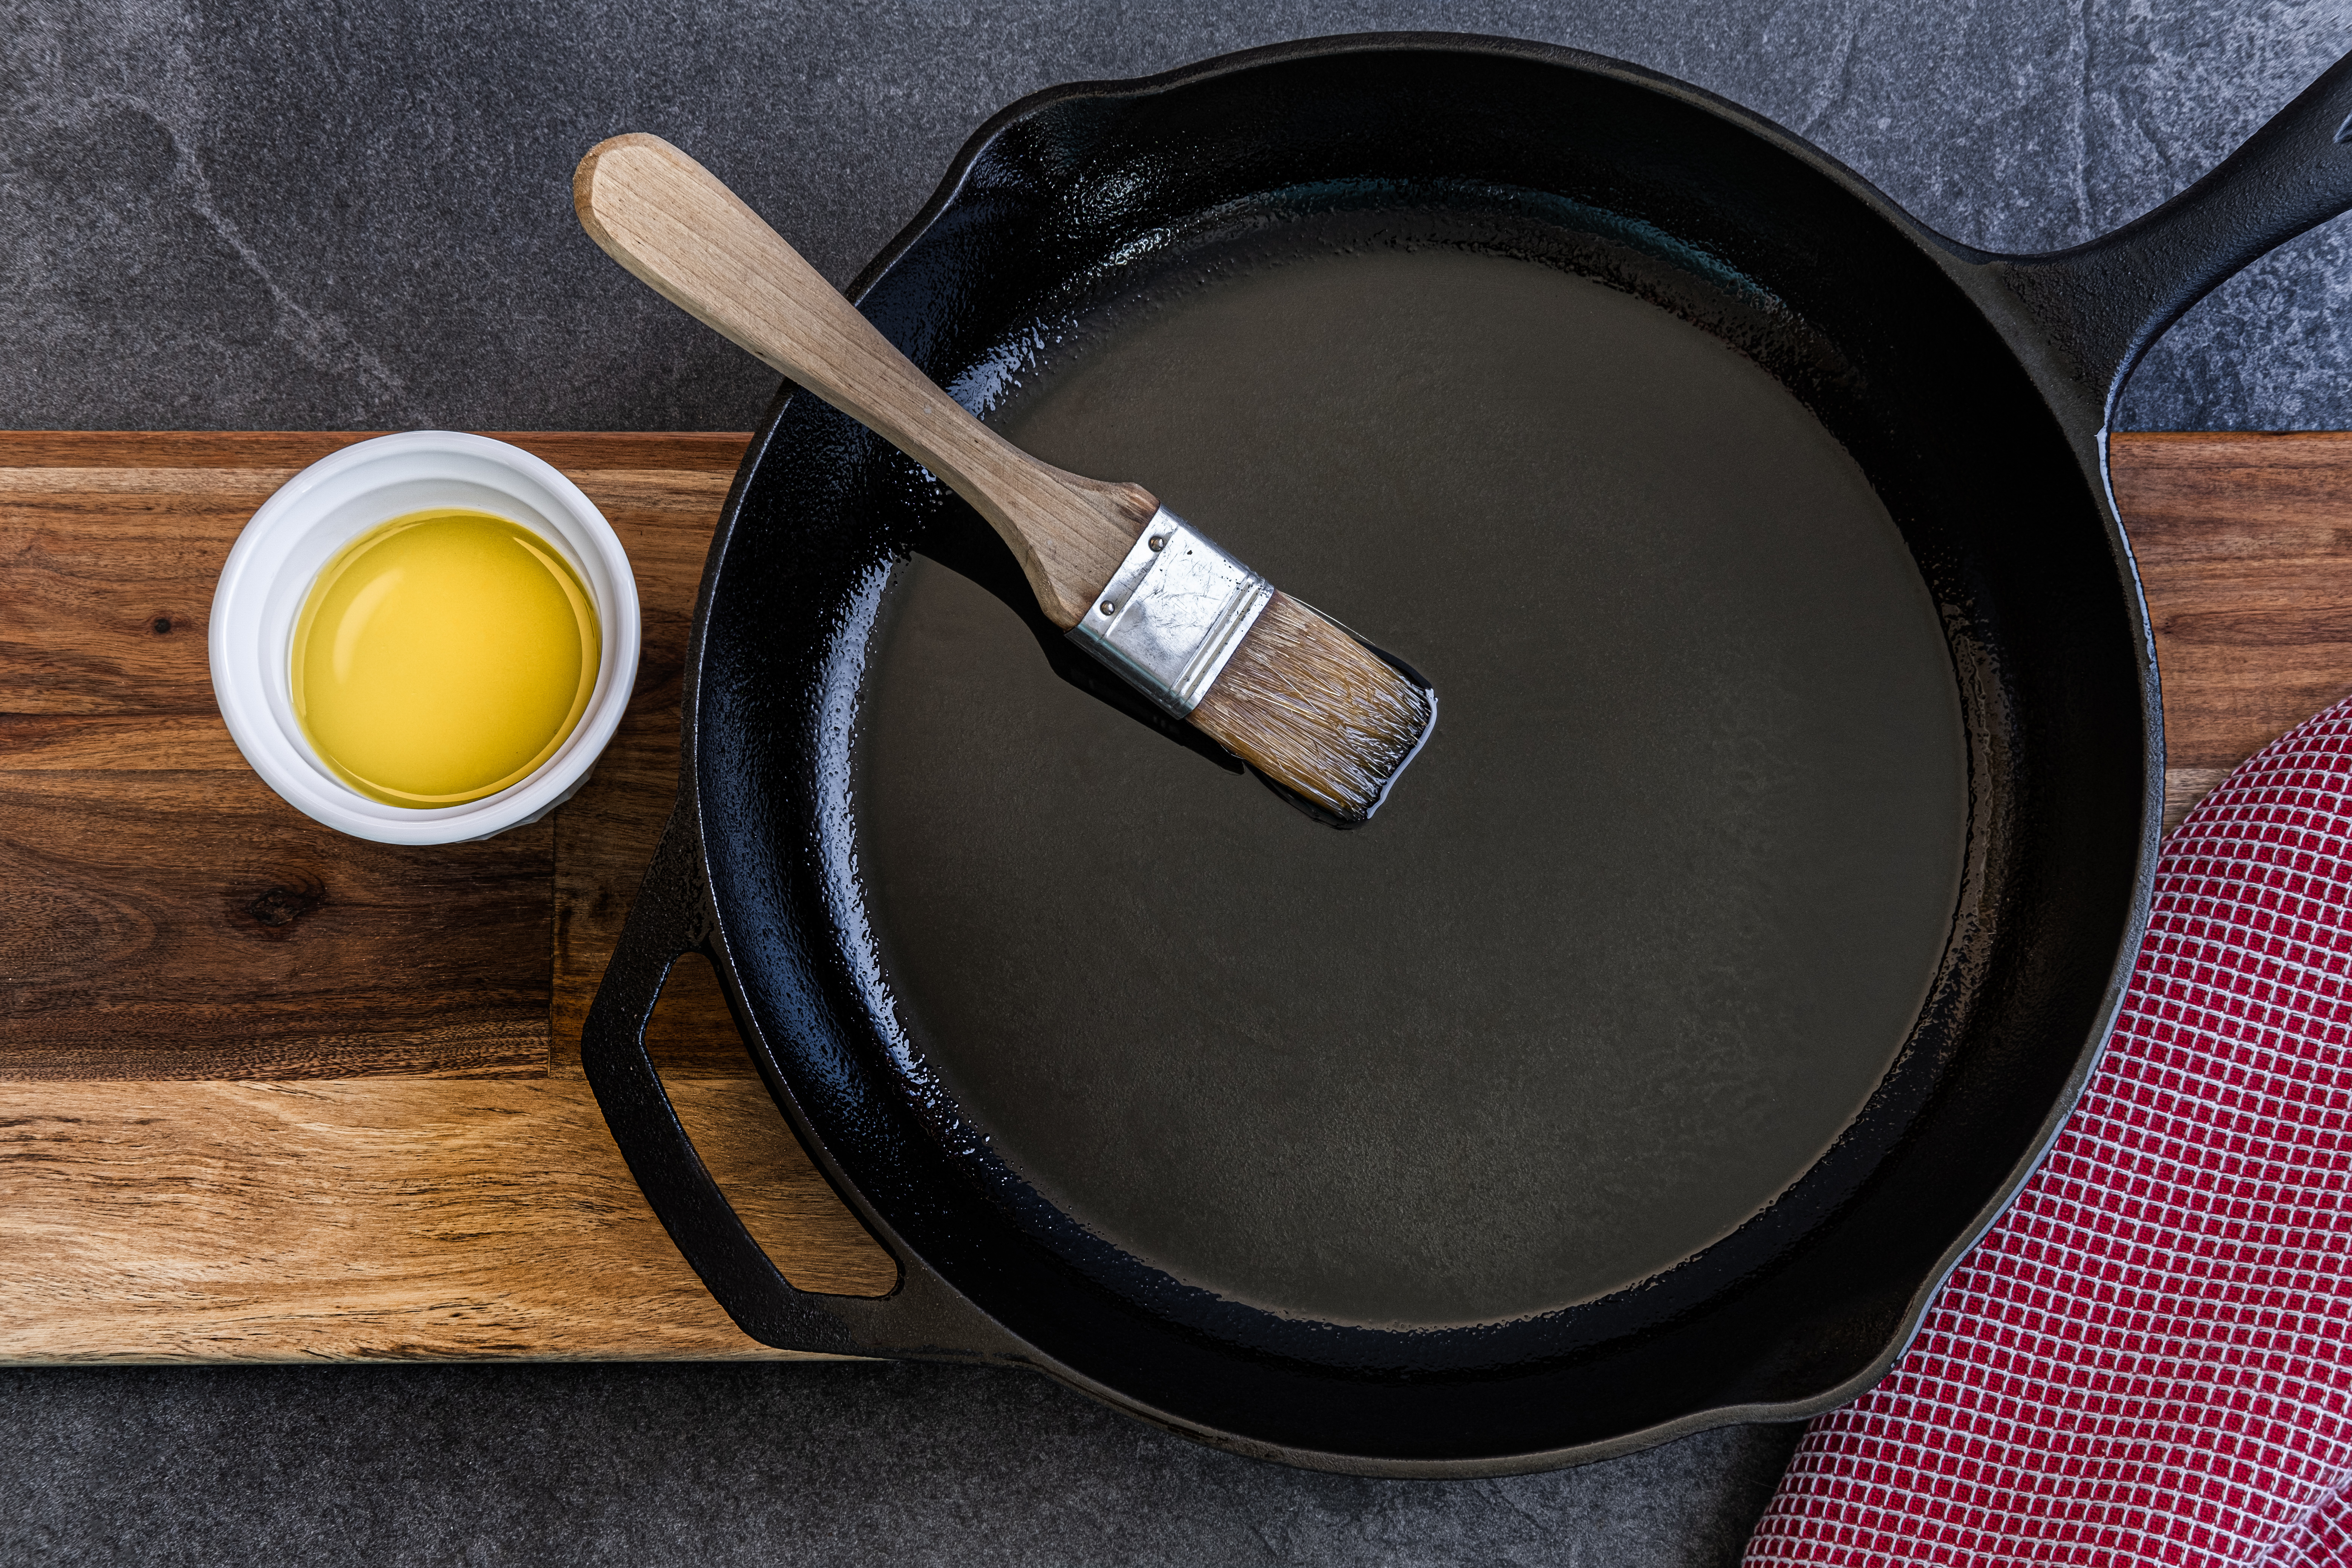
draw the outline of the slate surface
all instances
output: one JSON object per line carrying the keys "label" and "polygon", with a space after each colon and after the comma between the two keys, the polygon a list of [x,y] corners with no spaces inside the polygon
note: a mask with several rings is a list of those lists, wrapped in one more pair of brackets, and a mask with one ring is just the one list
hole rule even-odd
{"label": "slate surface", "polygon": [[[774,377],[638,287],[596,252],[570,216],[568,176],[582,150],[607,133],[652,130],[693,151],[843,282],[917,209],[965,136],[1007,100],[1060,80],[1133,75],[1278,38],[1384,27],[1437,27],[1564,42],[1678,75],[1776,118],[1854,165],[1931,225],[1979,246],[2023,251],[2080,243],[2189,184],[2352,43],[2344,0],[1591,0],[1557,5],[1273,0],[1109,6],[1069,0],[728,5],[688,0],[470,5],[462,0],[362,0],[297,7],[167,0],[14,0],[0,11],[0,413],[16,426],[748,428]],[[2304,238],[2225,288],[2172,332],[2137,380],[2125,424],[2144,428],[2316,428],[2352,426],[2352,387],[2336,373],[2352,347],[2352,236],[2341,223]]]}
{"label": "slate surface", "polygon": [[[1778,118],[1856,166],[1930,224],[1978,246],[2024,250],[2078,243],[2191,182],[2352,42],[2345,0],[1594,0],[1557,5],[1206,0],[1162,7],[1043,0],[728,6],[686,3],[199,5],[194,0],[6,0],[0,15],[0,425],[25,427],[748,428],[773,377],[658,302],[598,256],[569,217],[568,173],[583,147],[617,130],[655,130],[704,157],[841,281],[911,216],[963,137],[1004,101],[1057,80],[1132,75],[1281,37],[1394,26],[1488,32],[1567,43],[1679,75]],[[1211,1453],[1139,1428],[1038,1380],[952,1368],[583,1368],[18,1371],[0,1374],[0,1562],[527,1563],[1729,1563],[1796,1436],[1792,1427],[1726,1431],[1580,1471],[1487,1483],[1380,1483],[1287,1472]],[[2350,232],[2339,222],[2283,250],[2202,305],[2158,348],[2130,390],[2122,424],[2139,428],[2352,427]]]}
{"label": "slate surface", "polygon": [[834,1568],[1023,1568],[1032,1565],[1588,1563],[1612,1568],[1732,1562],[1775,1481],[1797,1428],[1709,1433],[1636,1459],[1560,1475],[1457,1483],[1371,1481],[1277,1468],[1161,1436],[1035,1377],[962,1368],[835,1365],[273,1369],[226,1372],[145,1369],[0,1372],[0,1562],[182,1565],[310,1563],[612,1568],[811,1563]]}

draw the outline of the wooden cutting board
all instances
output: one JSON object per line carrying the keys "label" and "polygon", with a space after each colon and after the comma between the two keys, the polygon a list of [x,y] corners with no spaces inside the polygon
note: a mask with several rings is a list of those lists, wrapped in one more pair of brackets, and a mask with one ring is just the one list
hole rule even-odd
{"label": "wooden cutting board", "polygon": [[[245,768],[213,707],[204,639],[215,577],[239,528],[278,484],[357,433],[0,433],[0,1359],[23,1362],[768,1356],[713,1305],[641,1203],[578,1071],[578,1027],[669,804],[676,773],[678,676],[705,546],[747,437],[740,435],[508,435],[566,471],[604,510],[632,557],[644,606],[644,660],[627,719],[588,787],[550,820],[482,844],[400,850],[334,836],[283,805]],[[2352,435],[2126,435],[2110,455],[2156,619],[2171,740],[2167,806],[2174,820],[2248,753],[2352,688]],[[654,1047],[696,1142],[786,1275],[808,1289],[866,1295],[889,1289],[896,1271],[801,1155],[752,1074],[705,965],[688,960],[655,1017]]]}

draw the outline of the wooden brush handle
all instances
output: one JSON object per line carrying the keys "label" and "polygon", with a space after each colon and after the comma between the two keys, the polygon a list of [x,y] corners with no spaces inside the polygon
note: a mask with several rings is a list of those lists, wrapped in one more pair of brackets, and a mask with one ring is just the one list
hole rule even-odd
{"label": "wooden brush handle", "polygon": [[578,216],[591,237],[629,271],[698,320],[898,446],[971,502],[1012,546],[1048,617],[1066,628],[1076,624],[1157,509],[1157,500],[1138,486],[1107,483],[1062,471],[1024,453],[981,424],[918,369],[730,189],[687,155],[658,137],[637,132],[609,139],[590,151],[574,173],[573,194]]}

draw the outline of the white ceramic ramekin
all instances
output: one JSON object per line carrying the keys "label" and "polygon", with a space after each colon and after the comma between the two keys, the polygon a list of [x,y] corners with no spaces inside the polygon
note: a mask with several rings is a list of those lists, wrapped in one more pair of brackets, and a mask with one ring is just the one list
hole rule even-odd
{"label": "white ceramic ramekin", "polygon": [[[383,843],[418,845],[475,840],[536,820],[576,793],[621,721],[639,658],[639,604],[628,560],[610,525],[583,492],[548,463],[509,444],[469,434],[423,430],[383,437],[347,447],[304,469],[267,500],[245,527],[222,570],[213,605],[208,640],[212,681],[222,714],[239,750],[265,782],[298,810],[340,832]],[[295,620],[316,574],[343,545],[368,530],[408,512],[460,506],[500,516],[530,529],[562,553],[590,590],[600,622],[602,655],[589,705],[561,751],[523,781],[499,793],[459,805],[415,810],[375,802],[343,784],[321,763],[302,732],[290,703],[290,639]]]}

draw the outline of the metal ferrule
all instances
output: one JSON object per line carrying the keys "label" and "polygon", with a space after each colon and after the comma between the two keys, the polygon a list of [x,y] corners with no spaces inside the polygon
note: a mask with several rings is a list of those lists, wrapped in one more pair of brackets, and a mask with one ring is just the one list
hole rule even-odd
{"label": "metal ferrule", "polygon": [[1187,718],[1217,679],[1274,594],[1267,581],[1161,507],[1070,637],[1174,717]]}

